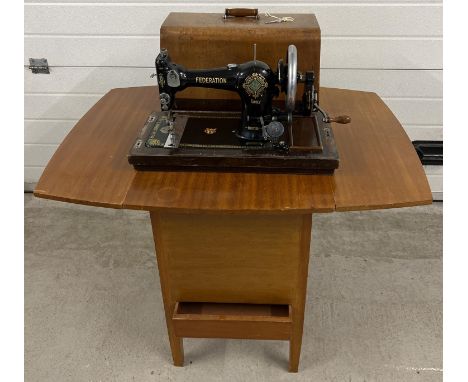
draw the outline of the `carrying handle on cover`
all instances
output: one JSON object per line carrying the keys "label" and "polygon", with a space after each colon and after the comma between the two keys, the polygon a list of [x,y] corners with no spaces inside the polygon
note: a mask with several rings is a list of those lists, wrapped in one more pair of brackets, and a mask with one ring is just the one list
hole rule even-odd
{"label": "carrying handle on cover", "polygon": [[230,17],[254,17],[255,19],[259,19],[258,10],[257,8],[226,8],[225,11],[223,18],[226,19]]}

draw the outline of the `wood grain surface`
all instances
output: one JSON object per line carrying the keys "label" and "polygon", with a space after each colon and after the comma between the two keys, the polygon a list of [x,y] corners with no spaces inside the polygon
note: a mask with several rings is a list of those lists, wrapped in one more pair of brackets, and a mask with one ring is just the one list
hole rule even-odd
{"label": "wood grain surface", "polygon": [[331,115],[348,114],[353,119],[350,125],[332,125],[340,156],[340,167],[333,175],[304,175],[282,174],[164,172],[136,172],[127,160],[127,154],[137,134],[149,113],[158,108],[155,87],[140,87],[113,90],[104,96],[78,123],[60,146],[45,170],[35,190],[35,196],[77,203],[110,207],[149,210],[164,210],[216,212],[290,212],[297,213],[373,209],[408,206],[431,203],[432,198],[425,174],[408,138],[398,121],[377,95],[366,92],[322,88],[321,104]]}
{"label": "wood grain surface", "polygon": [[298,290],[303,287],[302,269],[308,258],[310,241],[306,242],[307,252],[301,240],[310,234],[310,215],[296,215],[286,214],[264,215],[190,214],[163,212],[151,214],[157,254],[161,256],[168,275],[170,275],[169,286],[173,300],[181,302],[212,302],[260,304],[295,304]]}
{"label": "wood grain surface", "polygon": [[124,203],[124,208],[151,210],[176,210],[182,212],[200,211],[207,212],[261,212],[266,213],[285,212],[329,212],[334,210],[335,206],[333,196],[333,175],[300,175],[278,174],[232,173],[200,172],[147,172],[137,172]]}
{"label": "wood grain surface", "polygon": [[75,203],[117,208],[121,208],[126,194],[135,174],[133,167],[128,164],[127,155],[130,146],[136,135],[143,125],[150,111],[158,107],[157,94],[155,87],[142,87],[138,88],[114,89],[109,92],[84,115],[63,141],[48,164],[39,181],[34,192],[35,196]]}
{"label": "wood grain surface", "polygon": [[383,101],[375,93],[335,89],[328,89],[323,92],[321,104],[331,115],[346,114],[351,115],[352,121],[349,125],[332,124],[340,160],[340,166],[334,176],[335,186],[334,195],[337,211],[374,209],[411,206],[432,203],[432,196],[427,179],[419,159],[407,135],[397,119]]}

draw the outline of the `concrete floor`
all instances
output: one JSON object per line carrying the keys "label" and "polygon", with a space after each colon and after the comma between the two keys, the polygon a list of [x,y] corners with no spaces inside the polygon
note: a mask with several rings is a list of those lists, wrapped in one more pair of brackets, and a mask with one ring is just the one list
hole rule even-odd
{"label": "concrete floor", "polygon": [[442,381],[442,205],[392,210],[314,215],[312,251],[302,352],[299,374],[288,374],[287,369],[288,343],[279,341],[217,340],[185,340],[186,367],[172,367],[163,311],[149,218],[146,213],[80,206],[37,199],[30,194],[25,194],[25,381],[348,381]]}

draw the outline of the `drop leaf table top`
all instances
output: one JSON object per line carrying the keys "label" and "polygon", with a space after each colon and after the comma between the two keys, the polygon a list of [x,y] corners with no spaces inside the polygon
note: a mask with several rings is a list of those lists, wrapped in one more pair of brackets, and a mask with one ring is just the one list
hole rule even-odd
{"label": "drop leaf table top", "polygon": [[432,197],[425,173],[413,146],[401,125],[385,104],[375,93],[339,89],[321,88],[321,106],[332,115],[344,114],[351,115],[352,123],[347,125],[332,125],[340,157],[340,167],[335,173],[314,175],[200,172],[169,172],[137,171],[127,162],[127,154],[136,136],[151,111],[157,110],[157,87],[143,87],[112,89],[85,114],[61,144],[45,169],[34,192],[35,196],[68,202],[105,207],[160,211],[222,213],[308,213],[376,209],[431,204]]}

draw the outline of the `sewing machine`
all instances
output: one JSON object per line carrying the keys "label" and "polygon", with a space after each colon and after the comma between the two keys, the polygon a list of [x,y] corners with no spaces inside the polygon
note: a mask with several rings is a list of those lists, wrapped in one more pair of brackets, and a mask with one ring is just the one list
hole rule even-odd
{"label": "sewing machine", "polygon": [[[331,122],[346,124],[350,122],[348,115],[332,118],[319,106],[314,85],[314,71],[307,71],[303,73],[297,71],[297,48],[289,44],[285,60],[279,59],[275,70],[256,58],[255,45],[253,60],[239,64],[231,63],[219,68],[190,70],[172,61],[167,50],[162,49],[155,61],[161,110],[151,114],[131,150],[128,161],[138,169],[174,169],[185,168],[209,170],[237,170],[312,172],[319,170],[333,170],[338,167],[338,155],[330,126]],[[228,90],[238,94],[241,103],[239,111],[190,111],[177,108],[176,94],[190,87],[198,87]],[[301,102],[296,102],[297,82],[304,83]],[[278,106],[277,98],[284,92],[284,107]]]}

